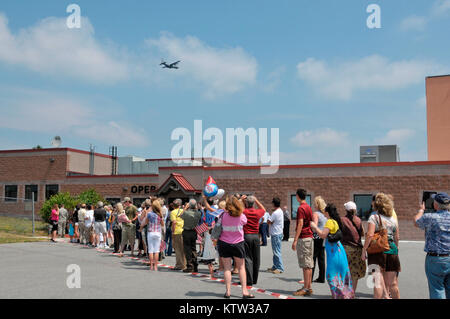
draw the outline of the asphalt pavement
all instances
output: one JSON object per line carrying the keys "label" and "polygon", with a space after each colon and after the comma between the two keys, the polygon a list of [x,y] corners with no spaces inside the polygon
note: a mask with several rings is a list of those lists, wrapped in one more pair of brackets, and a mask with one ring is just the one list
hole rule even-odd
{"label": "asphalt pavement", "polygon": [[[58,243],[44,242],[8,244],[0,244],[0,298],[61,298],[65,299],[80,298],[118,299],[122,298],[169,299],[167,298],[184,299],[188,298],[201,299],[222,298],[225,291],[223,282],[210,280],[207,266],[199,265],[199,274],[194,275],[172,270],[169,267],[175,265],[175,255],[166,258],[161,262],[168,267],[162,267],[158,272],[150,271],[148,266],[140,260],[129,259],[129,252],[122,258],[113,255],[111,250],[102,251],[70,243],[65,239]],[[265,270],[272,266],[272,253],[269,239],[268,247],[261,247],[261,270],[258,282],[252,290],[257,299],[266,298],[284,298],[306,299],[311,298],[330,299],[330,291],[327,284],[313,283],[313,297],[295,297],[291,294],[302,286],[298,282],[302,277],[297,261],[296,253],[290,249],[293,242],[282,242],[282,253],[286,272],[276,275]],[[423,250],[424,242],[400,242],[399,252],[402,269],[399,278],[399,286],[401,298],[428,299],[428,291],[424,268],[425,254]],[[366,283],[366,278],[359,281],[356,297],[361,299],[372,298],[373,292]],[[232,298],[241,298],[241,289],[237,284],[239,280],[238,276],[233,276]],[[79,282],[76,276],[79,272]]]}

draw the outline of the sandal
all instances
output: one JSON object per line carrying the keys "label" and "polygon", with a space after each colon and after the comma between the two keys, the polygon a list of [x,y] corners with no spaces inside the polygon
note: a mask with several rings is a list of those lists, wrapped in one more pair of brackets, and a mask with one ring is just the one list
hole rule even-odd
{"label": "sandal", "polygon": [[243,295],[242,298],[243,299],[251,299],[255,298],[255,296],[251,294],[247,295]]}
{"label": "sandal", "polygon": [[228,296],[225,292],[224,297],[226,299],[230,299],[231,297],[229,294]]}

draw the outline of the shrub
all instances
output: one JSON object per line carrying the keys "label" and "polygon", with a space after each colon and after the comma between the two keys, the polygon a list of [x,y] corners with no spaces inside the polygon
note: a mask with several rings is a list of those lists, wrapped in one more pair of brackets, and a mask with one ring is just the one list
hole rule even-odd
{"label": "shrub", "polygon": [[45,201],[41,209],[40,210],[40,215],[43,221],[47,222],[48,224],[50,221],[51,215],[51,211],[54,204],[58,204],[59,205],[64,204],[64,207],[68,210],[73,210],[77,203],[75,199],[67,192],[64,193],[59,193],[54,195],[49,199]]}

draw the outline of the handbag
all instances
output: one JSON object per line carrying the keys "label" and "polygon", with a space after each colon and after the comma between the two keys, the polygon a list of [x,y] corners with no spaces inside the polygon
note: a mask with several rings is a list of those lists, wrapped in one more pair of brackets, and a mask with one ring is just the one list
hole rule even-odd
{"label": "handbag", "polygon": [[328,234],[327,239],[330,243],[335,243],[343,239],[343,234],[341,230],[339,229],[333,234]]}
{"label": "handbag", "polygon": [[121,225],[122,224],[118,222],[118,214],[116,214],[115,217],[112,227],[113,232],[114,231],[118,231],[122,229]]}
{"label": "handbag", "polygon": [[211,237],[214,240],[218,240],[220,237],[223,230],[222,223],[222,218],[223,212],[219,217],[217,222],[215,224],[213,230],[212,228]]}
{"label": "handbag", "polygon": [[388,241],[387,230],[383,225],[382,223],[381,216],[377,214],[379,218],[379,223],[380,227],[378,231],[376,232],[375,232],[367,249],[367,253],[370,254],[375,254],[384,252],[389,250],[390,246]]}

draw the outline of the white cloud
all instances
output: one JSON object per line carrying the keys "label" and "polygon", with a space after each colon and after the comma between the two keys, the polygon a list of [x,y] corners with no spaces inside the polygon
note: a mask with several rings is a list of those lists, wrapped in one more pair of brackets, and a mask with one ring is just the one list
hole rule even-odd
{"label": "white cloud", "polygon": [[[22,131],[41,133],[49,133],[53,135],[68,136],[73,135],[87,139],[120,146],[142,147],[148,145],[149,143],[144,131],[135,128],[124,120],[120,125],[116,122],[108,119],[107,115],[75,99],[51,94],[44,92],[20,90],[21,97],[0,98],[0,108],[4,112],[0,120],[0,128],[4,128]],[[103,116],[98,116],[100,112]]]}
{"label": "white cloud", "polygon": [[[64,78],[68,77],[99,84],[113,84],[124,81],[133,80],[146,85],[173,85],[174,77],[186,79],[187,86],[197,83],[207,97],[214,97],[219,95],[235,93],[255,83],[257,74],[257,60],[239,47],[227,48],[212,47],[193,36],[179,38],[164,32],[158,39],[147,39],[148,51],[134,52],[126,48],[120,48],[111,41],[100,41],[95,35],[94,28],[87,17],[81,17],[81,29],[69,29],[66,25],[66,18],[49,17],[30,27],[22,29],[15,33],[10,30],[6,16],[0,12],[0,63],[19,66],[41,74]],[[182,59],[181,68],[172,73],[159,68],[159,59],[161,55],[168,59]]]}
{"label": "white cloud", "polygon": [[255,58],[251,56],[240,47],[230,48],[217,48],[209,46],[197,38],[192,36],[187,36],[184,38],[178,38],[168,33],[164,33],[157,39],[148,39],[147,42],[150,47],[156,47],[169,60],[181,60],[180,69],[176,70],[177,74],[183,75],[190,79],[193,79],[203,87],[205,91],[205,96],[212,98],[218,95],[237,92],[248,86],[253,84],[256,80],[258,66]]}
{"label": "white cloud", "polygon": [[426,27],[429,23],[433,21],[433,19],[445,16],[450,13],[450,0],[436,0],[432,5],[427,15],[423,16],[412,15],[402,20],[400,24],[400,30],[405,31],[424,31]]}
{"label": "white cloud", "polygon": [[426,17],[413,15],[402,20],[401,24],[400,25],[400,29],[403,31],[407,31],[411,30],[422,31],[424,30],[428,22],[427,18]]}
{"label": "white cloud", "polygon": [[298,132],[295,136],[290,139],[290,142],[294,145],[300,147],[309,147],[313,146],[318,147],[338,147],[349,144],[348,133],[336,131],[330,128],[323,128],[312,131],[302,131]]}
{"label": "white cloud", "polygon": [[378,55],[371,55],[355,61],[346,62],[330,65],[326,62],[313,58],[309,58],[305,61],[297,64],[298,77],[311,86],[320,94],[332,99],[348,100],[351,99],[355,91],[364,90],[392,90],[399,89],[422,83],[425,77],[430,74],[443,73],[448,69],[430,61],[412,60],[390,61],[386,58]]}
{"label": "white cloud", "polygon": [[381,144],[396,144],[398,145],[410,139],[415,135],[415,131],[411,129],[406,129],[402,128],[404,129],[393,129],[387,132],[385,136],[376,140],[376,143]]}
{"label": "white cloud", "polygon": [[82,17],[82,27],[78,29],[69,29],[66,25],[66,19],[50,17],[40,21],[37,25],[21,30],[14,35],[9,28],[6,16],[0,12],[0,61],[8,64],[19,65],[40,73],[54,75],[62,77],[68,76],[97,83],[112,83],[129,78],[129,68],[120,55],[118,50],[101,44],[94,38],[94,28],[86,17]]}
{"label": "white cloud", "polygon": [[416,100],[416,106],[422,109],[425,109],[427,105],[427,101],[426,96],[424,96]]}
{"label": "white cloud", "polygon": [[79,136],[85,138],[99,140],[110,145],[116,145],[130,147],[140,147],[147,146],[148,142],[142,130],[137,129],[126,123],[119,124],[114,121],[109,121],[105,123],[97,123],[90,125],[86,125],[75,127],[73,131]]}
{"label": "white cloud", "polygon": [[278,67],[268,74],[266,78],[266,82],[263,86],[263,90],[266,92],[274,92],[276,89],[281,83],[281,79],[283,75],[286,71],[286,67],[285,66],[282,66]]}
{"label": "white cloud", "polygon": [[445,15],[448,13],[450,13],[450,0],[438,0],[434,2],[431,10],[431,14],[436,16],[440,16]]}

